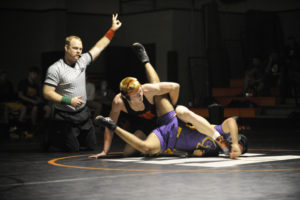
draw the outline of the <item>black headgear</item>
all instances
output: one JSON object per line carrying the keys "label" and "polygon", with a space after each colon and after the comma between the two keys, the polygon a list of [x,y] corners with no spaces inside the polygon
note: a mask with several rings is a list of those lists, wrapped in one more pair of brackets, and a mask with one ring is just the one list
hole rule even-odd
{"label": "black headgear", "polygon": [[[239,134],[238,137],[238,143],[243,147],[242,154],[246,153],[248,149],[248,140],[246,136],[242,134]],[[231,148],[232,140],[231,136],[230,135],[227,139],[227,141],[230,145]]]}

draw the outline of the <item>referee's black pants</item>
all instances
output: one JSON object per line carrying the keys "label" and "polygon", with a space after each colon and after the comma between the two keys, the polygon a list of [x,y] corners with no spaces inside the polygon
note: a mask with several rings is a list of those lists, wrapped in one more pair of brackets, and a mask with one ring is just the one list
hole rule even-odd
{"label": "referee's black pants", "polygon": [[79,111],[75,112],[68,112],[62,111],[55,109],[51,127],[52,131],[49,135],[49,143],[55,147],[60,149],[66,152],[77,152],[81,150],[95,150],[97,147],[97,141],[95,132],[95,128],[92,121],[91,117],[91,113],[88,107],[86,106]]}

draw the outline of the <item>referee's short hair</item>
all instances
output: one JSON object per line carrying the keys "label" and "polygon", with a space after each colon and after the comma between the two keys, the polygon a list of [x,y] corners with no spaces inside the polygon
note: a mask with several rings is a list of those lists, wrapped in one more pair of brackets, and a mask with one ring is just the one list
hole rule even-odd
{"label": "referee's short hair", "polygon": [[69,46],[72,39],[77,39],[81,41],[82,42],[81,38],[77,36],[73,35],[66,37],[65,40],[65,45],[68,45]]}

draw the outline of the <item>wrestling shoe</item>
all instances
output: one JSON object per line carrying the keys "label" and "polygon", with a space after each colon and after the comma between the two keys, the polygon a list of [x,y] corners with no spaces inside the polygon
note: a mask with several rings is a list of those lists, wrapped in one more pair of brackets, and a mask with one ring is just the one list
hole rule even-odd
{"label": "wrestling shoe", "polygon": [[229,155],[229,145],[225,139],[224,140],[223,136],[220,136],[216,138],[216,141],[219,146],[222,150],[225,155]]}
{"label": "wrestling shoe", "polygon": [[101,125],[108,128],[109,129],[113,131],[115,130],[117,126],[115,122],[110,118],[108,117],[104,117],[100,115],[98,115],[95,119],[94,123],[95,123],[96,126],[100,126]]}
{"label": "wrestling shoe", "polygon": [[143,64],[147,63],[148,61],[149,63],[149,58],[145,49],[143,45],[139,43],[136,43],[132,44],[131,48],[136,56],[137,56],[138,60]]}

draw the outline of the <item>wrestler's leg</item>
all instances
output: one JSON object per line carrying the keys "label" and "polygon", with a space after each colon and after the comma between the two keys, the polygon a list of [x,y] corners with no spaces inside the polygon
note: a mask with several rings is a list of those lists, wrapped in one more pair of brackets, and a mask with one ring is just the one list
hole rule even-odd
{"label": "wrestler's leg", "polygon": [[[146,62],[145,65],[145,69],[147,78],[150,84],[151,83],[156,83],[160,82],[160,80],[157,73],[156,72],[150,62]],[[128,144],[126,144],[124,149],[123,151],[123,155],[125,156],[129,156],[135,153],[135,149],[131,146]],[[146,136],[143,132],[139,131],[137,132],[135,132],[134,135],[135,135],[141,139],[143,140],[147,137]]]}
{"label": "wrestler's leg", "polygon": [[204,134],[212,138],[214,137],[214,134],[216,130],[213,127],[206,119],[188,109],[187,107],[179,105],[179,106],[176,107],[176,111],[177,117],[186,123],[190,123],[195,126],[195,127],[199,132]]}
{"label": "wrestler's leg", "polygon": [[159,96],[155,96],[154,99],[156,106],[156,110],[158,118],[159,117],[174,110],[174,108],[170,101],[169,97],[167,96],[169,95],[161,95]]}
{"label": "wrestler's leg", "polygon": [[[145,154],[154,154],[159,153],[161,148],[159,139],[158,138],[155,133],[152,132],[146,139],[147,140],[143,140],[132,134],[118,127],[115,129],[115,133],[120,137],[128,144],[135,149]],[[175,109],[173,108],[172,104],[171,104],[167,95],[162,95],[160,96],[155,96],[154,98],[156,105],[157,116],[159,117]]]}
{"label": "wrestler's leg", "polygon": [[210,125],[208,121],[202,117],[196,114],[184,106],[177,106],[176,109],[176,113],[178,118],[187,123],[191,123],[196,129],[198,131],[201,133],[206,135],[214,139],[215,140],[226,155],[229,154],[229,149],[228,144],[224,138],[220,134],[217,130],[214,129],[212,125]]}
{"label": "wrestler's leg", "polygon": [[100,115],[96,117],[95,121],[95,125],[102,125],[113,131],[122,139],[128,144],[132,146],[135,149],[143,153],[144,154],[155,154],[159,153],[161,148],[159,139],[154,132],[150,133],[146,139],[145,141],[141,139],[129,132],[116,125],[116,124],[113,120],[108,117],[104,117]]}
{"label": "wrestler's leg", "polygon": [[149,83],[156,83],[160,82],[160,80],[156,72],[150,62],[149,58],[145,49],[143,45],[139,43],[133,43],[131,47],[134,53],[137,57],[140,63],[144,64],[147,78]]}
{"label": "wrestler's leg", "polygon": [[[126,144],[124,149],[123,151],[123,155],[125,156],[129,156],[135,153],[136,151],[136,149],[131,146],[132,145]],[[144,140],[148,137],[140,130],[136,130],[138,131],[134,131],[136,132],[133,134],[142,140]]]}
{"label": "wrestler's leg", "polygon": [[131,133],[119,127],[117,127],[114,132],[122,139],[128,144],[134,148],[144,154],[154,154],[159,153],[161,148],[159,139],[158,138],[153,132],[149,134],[145,141],[139,138]]}
{"label": "wrestler's leg", "polygon": [[[145,70],[146,75],[149,83],[156,83],[160,82],[158,75],[151,64],[149,60],[149,58],[143,45],[139,43],[134,43],[131,48],[132,48],[137,57],[140,62],[144,64]],[[126,144],[124,149],[123,151],[123,155],[125,156],[129,156],[135,153],[136,152],[135,148],[128,144]],[[134,135],[143,140],[147,139],[146,138],[146,135],[141,131],[139,130],[135,132]]]}
{"label": "wrestler's leg", "polygon": [[[101,116],[97,116],[96,119],[95,123],[97,124],[101,124],[114,131],[118,136],[135,149],[145,154],[155,154],[160,152],[161,148],[159,139],[154,132],[150,133],[146,139],[147,140],[143,140],[139,138],[131,133],[123,129],[116,125],[114,121],[109,118],[105,118]],[[163,95],[161,96],[155,96],[155,100],[157,112],[158,117],[159,117],[173,110],[174,110],[172,104],[171,104],[167,95]]]}
{"label": "wrestler's leg", "polygon": [[150,62],[146,62],[148,63],[145,63],[145,69],[147,78],[149,83],[156,83],[160,82],[160,80],[157,73],[154,69]]}

